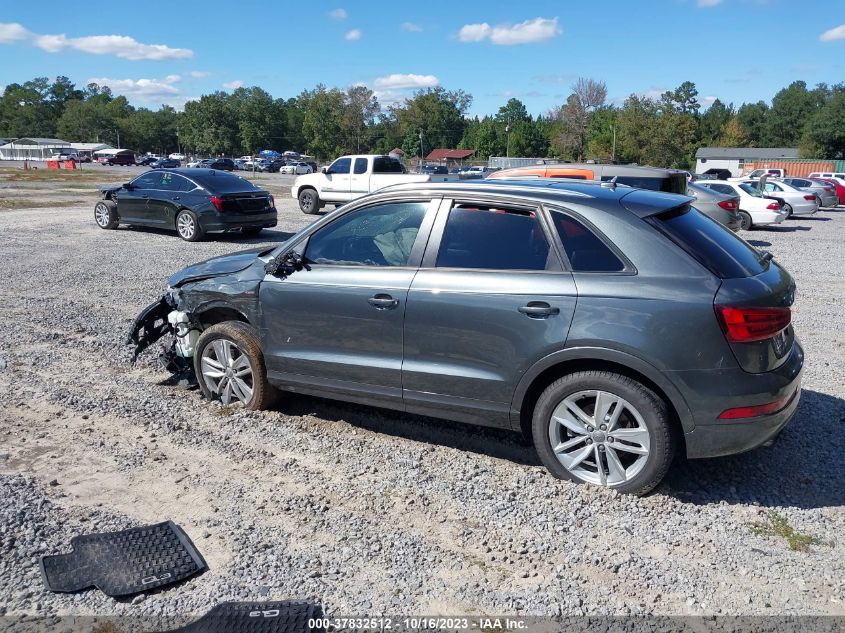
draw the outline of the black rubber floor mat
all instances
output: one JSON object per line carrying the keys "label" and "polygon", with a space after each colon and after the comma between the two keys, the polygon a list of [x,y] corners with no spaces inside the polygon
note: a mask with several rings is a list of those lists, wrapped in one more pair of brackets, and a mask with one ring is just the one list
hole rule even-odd
{"label": "black rubber floor mat", "polygon": [[303,601],[280,601],[278,602],[228,602],[219,604],[199,619],[170,633],[299,633],[324,631],[323,628],[311,627],[312,621],[323,617],[322,606]]}
{"label": "black rubber floor mat", "polygon": [[71,541],[73,551],[67,554],[41,557],[41,568],[43,579],[50,590],[56,592],[73,592],[94,586],[109,596],[123,596],[150,590],[183,580],[205,570],[207,565],[189,538],[178,525],[169,521],[162,523],[115,532],[76,536]]}

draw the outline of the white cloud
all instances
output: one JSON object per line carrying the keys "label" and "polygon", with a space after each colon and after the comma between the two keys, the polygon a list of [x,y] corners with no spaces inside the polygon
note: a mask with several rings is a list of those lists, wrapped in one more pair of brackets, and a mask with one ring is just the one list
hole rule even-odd
{"label": "white cloud", "polygon": [[697,6],[700,8],[707,8],[714,7],[722,3],[723,0],[697,0]]}
{"label": "white cloud", "polygon": [[244,82],[241,80],[233,80],[235,81],[224,83],[223,88],[227,90],[234,90],[240,88],[244,86]]}
{"label": "white cloud", "polygon": [[403,104],[408,95],[403,92],[395,90],[374,90],[373,93],[382,108],[387,108],[391,106],[397,106]]}
{"label": "white cloud", "polygon": [[560,35],[562,31],[557,17],[549,19],[538,17],[516,24],[503,24],[492,27],[487,22],[463,25],[458,34],[458,39],[463,42],[477,42],[489,39],[490,42],[496,45],[514,45],[543,42]]}
{"label": "white cloud", "polygon": [[201,78],[208,77],[211,73],[207,71],[190,71],[189,75],[193,78]]}
{"label": "white cloud", "polygon": [[65,34],[42,34],[34,33],[17,23],[0,23],[0,43],[10,43],[27,39],[35,46],[49,53],[57,53],[67,49],[71,49],[98,55],[111,55],[130,60],[163,60],[184,59],[193,57],[193,51],[189,49],[171,47],[161,44],[147,44],[139,42],[132,37],[121,35],[99,35],[68,38]]}
{"label": "white cloud", "polygon": [[[819,40],[825,42],[841,40],[845,40],[845,23],[839,26],[828,30],[823,33],[819,36]],[[2,39],[0,37],[0,42]]]}
{"label": "white cloud", "polygon": [[404,22],[400,25],[402,29],[409,32],[422,32],[424,28],[420,25],[412,22]]}
{"label": "white cloud", "polygon": [[347,19],[348,15],[347,11],[342,8],[338,8],[329,12],[328,14],[331,19],[338,20],[343,20]]}
{"label": "white cloud", "polygon": [[356,28],[349,31],[344,36],[347,41],[357,41],[361,39],[362,35],[362,31]]}
{"label": "white cloud", "polygon": [[0,23],[0,43],[10,43],[21,40],[25,40],[31,36],[31,33],[19,23]]}
{"label": "white cloud", "polygon": [[118,79],[103,77],[90,78],[87,83],[95,83],[101,86],[108,86],[114,93],[147,102],[162,100],[168,100],[174,97],[179,97],[180,93],[179,89],[174,85],[182,79],[179,75],[169,75],[163,79]]}
{"label": "white cloud", "polygon": [[392,74],[376,78],[374,82],[375,89],[390,90],[398,90],[412,88],[423,88],[436,86],[440,83],[438,78],[433,75],[405,74]]}
{"label": "white cloud", "polygon": [[462,26],[458,34],[458,39],[462,42],[479,42],[489,37],[491,29],[490,24],[486,23],[469,24]]}
{"label": "white cloud", "polygon": [[700,105],[704,108],[708,108],[716,101],[718,97],[710,95],[704,97],[699,101]]}

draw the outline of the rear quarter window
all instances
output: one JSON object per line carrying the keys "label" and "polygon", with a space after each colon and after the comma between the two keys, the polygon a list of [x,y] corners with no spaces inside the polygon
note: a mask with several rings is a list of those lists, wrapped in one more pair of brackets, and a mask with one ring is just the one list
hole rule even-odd
{"label": "rear quarter window", "polygon": [[760,252],[728,229],[689,206],[684,206],[645,219],[714,274],[723,279],[741,278],[755,276],[765,271],[769,267]]}

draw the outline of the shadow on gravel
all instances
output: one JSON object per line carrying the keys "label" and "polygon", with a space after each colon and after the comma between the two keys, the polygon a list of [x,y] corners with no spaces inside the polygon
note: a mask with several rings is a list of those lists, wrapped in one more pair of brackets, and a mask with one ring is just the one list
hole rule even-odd
{"label": "shadow on gravel", "polygon": [[293,416],[313,415],[326,420],[343,421],[369,431],[428,444],[432,444],[507,460],[522,465],[540,466],[541,463],[531,443],[524,440],[521,435],[512,431],[474,426],[416,415],[396,413],[363,405],[340,403],[302,395],[286,394],[276,409],[285,414]]}
{"label": "shadow on gravel", "polygon": [[[248,244],[280,243],[292,237],[295,233],[270,229],[264,229],[260,234],[252,236],[242,234],[238,232],[228,233],[211,233],[206,235],[203,241],[212,242]],[[175,231],[151,227],[133,226],[121,227],[116,230],[137,233],[144,233],[156,235],[169,236],[178,241],[181,240]]]}
{"label": "shadow on gravel", "polygon": [[767,507],[791,506],[801,508],[821,508],[845,505],[845,462],[841,457],[845,444],[845,400],[804,388],[797,413],[773,446],[760,448],[744,454],[716,459],[681,461],[671,469],[661,489],[681,500],[696,504],[707,504],[725,501],[729,503],[758,504]]}
{"label": "shadow on gravel", "polygon": [[765,230],[773,232],[789,232],[806,231],[810,231],[812,227],[802,226],[788,226],[779,225],[777,226],[770,226],[764,227]]}
{"label": "shadow on gravel", "polygon": [[821,221],[826,222],[832,220],[832,218],[825,217],[811,216],[798,216],[790,219],[804,221]]}
{"label": "shadow on gravel", "polygon": [[747,240],[749,244],[750,244],[756,247],[768,247],[772,245],[772,244],[773,243],[762,240]]}

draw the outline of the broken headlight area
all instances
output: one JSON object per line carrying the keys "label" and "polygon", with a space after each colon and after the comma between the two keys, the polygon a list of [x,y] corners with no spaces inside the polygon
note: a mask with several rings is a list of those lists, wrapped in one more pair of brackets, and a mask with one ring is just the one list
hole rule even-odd
{"label": "broken headlight area", "polygon": [[193,386],[197,385],[193,367],[194,350],[202,327],[189,313],[179,310],[173,294],[169,292],[158,301],[146,307],[135,320],[130,330],[126,343],[134,346],[132,360],[133,364],[142,352],[155,343],[168,335],[172,337],[170,345],[164,347],[159,357],[160,364],[174,376],[168,382],[185,386]]}

